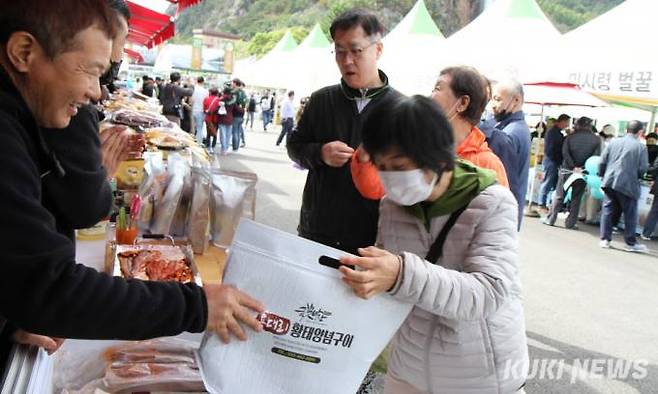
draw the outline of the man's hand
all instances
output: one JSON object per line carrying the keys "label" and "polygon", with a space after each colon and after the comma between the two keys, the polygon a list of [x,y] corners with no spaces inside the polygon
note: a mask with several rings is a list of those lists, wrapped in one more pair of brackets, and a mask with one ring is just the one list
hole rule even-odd
{"label": "man's hand", "polygon": [[338,270],[344,275],[342,279],[347,285],[351,287],[356,295],[364,299],[370,298],[376,295],[387,291],[393,287],[397,281],[401,265],[399,257],[385,250],[372,246],[371,247],[358,249],[359,254],[363,257],[357,257],[345,256],[340,259],[341,263],[345,265],[353,265],[361,269],[359,271],[343,266]]}
{"label": "man's hand", "polygon": [[583,173],[583,169],[579,167],[575,167],[573,170],[573,173],[577,174],[581,174]]}
{"label": "man's hand", "polygon": [[240,323],[245,324],[255,331],[262,332],[262,325],[256,318],[257,313],[264,312],[264,306],[259,302],[232,286],[212,284],[208,284],[203,287],[206,295],[208,306],[208,315],[207,330],[216,332],[224,343],[230,343],[230,332],[239,339],[243,341],[248,339]]}
{"label": "man's hand", "polygon": [[117,169],[119,164],[124,158],[124,147],[128,144],[129,138],[127,132],[127,127],[123,126],[114,126],[104,130],[100,135],[102,158],[102,163],[106,170],[109,178],[113,177]]}
{"label": "man's hand", "polygon": [[329,166],[339,168],[346,164],[352,156],[354,152],[354,150],[342,141],[332,141],[334,142],[327,143],[322,146],[321,154],[323,162]]}
{"label": "man's hand", "polygon": [[24,330],[18,329],[14,334],[12,339],[15,343],[40,347],[47,351],[50,356],[57,351],[61,346],[64,343],[65,339],[45,336],[30,333]]}
{"label": "man's hand", "polygon": [[103,130],[100,136],[102,156],[102,163],[106,170],[109,178],[113,177],[116,172],[121,161],[140,157],[145,144],[144,136],[130,131],[126,126],[113,126]]}

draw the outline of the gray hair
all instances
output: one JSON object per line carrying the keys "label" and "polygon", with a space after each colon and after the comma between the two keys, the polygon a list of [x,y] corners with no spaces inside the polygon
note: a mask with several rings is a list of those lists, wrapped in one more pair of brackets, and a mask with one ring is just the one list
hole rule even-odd
{"label": "gray hair", "polygon": [[513,95],[519,95],[523,102],[524,96],[524,92],[522,83],[517,80],[513,79],[508,79],[506,80],[500,81],[497,85],[502,87],[506,90]]}

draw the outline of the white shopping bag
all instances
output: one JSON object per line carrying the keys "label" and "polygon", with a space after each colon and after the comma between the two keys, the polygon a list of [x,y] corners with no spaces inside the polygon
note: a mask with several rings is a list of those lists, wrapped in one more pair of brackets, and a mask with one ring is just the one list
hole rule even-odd
{"label": "white shopping bag", "polygon": [[206,334],[199,352],[199,360],[205,385],[210,393],[270,394],[323,393],[350,394],[356,392],[370,365],[384,348],[411,310],[412,305],[398,302],[387,295],[381,295],[369,300],[359,299],[340,279],[338,270],[318,264],[322,256],[337,258],[346,253],[244,219],[240,223],[231,247],[223,283],[232,284],[264,303],[268,312],[260,317],[267,331],[259,335],[250,331],[247,342],[233,341],[226,346],[213,334]]}

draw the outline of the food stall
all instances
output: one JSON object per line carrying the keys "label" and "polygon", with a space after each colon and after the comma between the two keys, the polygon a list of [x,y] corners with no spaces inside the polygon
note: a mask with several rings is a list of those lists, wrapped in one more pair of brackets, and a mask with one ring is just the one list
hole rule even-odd
{"label": "food stall", "polygon": [[[545,107],[556,106],[604,107],[609,106],[606,102],[580,89],[578,85],[571,83],[545,82],[524,83],[524,100],[526,104],[533,104],[541,106],[541,113],[540,120],[544,120]],[[533,206],[538,197],[539,189],[544,177],[543,176],[541,162],[543,158],[543,139],[539,133],[538,137],[533,139],[531,147],[531,155],[527,199],[529,203],[526,210],[527,214],[532,214],[533,210]]]}
{"label": "food stall", "polygon": [[[100,133],[124,133],[142,142],[139,151],[131,152],[131,159],[121,163],[114,177],[116,191],[111,215],[91,229],[78,230],[76,245],[76,262],[105,273],[130,279],[189,282],[201,285],[221,282],[227,250],[241,217],[255,218],[256,174],[224,170],[214,158],[187,133],[161,115],[161,108],[157,103],[135,92],[119,92],[102,105],[105,119],[100,126]],[[185,333],[179,336],[140,342],[121,341],[67,340],[61,349],[51,357],[45,351],[22,345],[15,346],[8,362],[1,393],[102,392],[203,391],[203,385],[194,356],[203,335]]]}

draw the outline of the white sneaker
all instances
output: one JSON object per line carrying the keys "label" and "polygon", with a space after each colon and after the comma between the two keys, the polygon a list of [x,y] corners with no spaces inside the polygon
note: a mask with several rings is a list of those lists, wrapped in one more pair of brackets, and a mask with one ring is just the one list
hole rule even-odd
{"label": "white sneaker", "polygon": [[634,252],[643,253],[648,251],[648,250],[647,246],[642,244],[637,243],[633,245],[625,245],[624,250],[628,252]]}
{"label": "white sneaker", "polygon": [[600,240],[599,245],[602,249],[603,248],[609,249],[611,246],[611,242],[608,240]]}
{"label": "white sneaker", "polygon": [[649,241],[651,241],[651,237],[647,237],[643,235],[640,236],[642,240]]}

